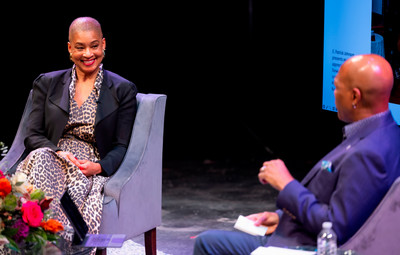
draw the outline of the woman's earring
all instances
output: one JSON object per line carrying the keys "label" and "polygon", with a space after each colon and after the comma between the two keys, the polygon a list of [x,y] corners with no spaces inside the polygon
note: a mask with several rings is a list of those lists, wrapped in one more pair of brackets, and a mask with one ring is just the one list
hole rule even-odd
{"label": "woman's earring", "polygon": [[72,52],[69,52],[69,58],[71,62],[72,60]]}
{"label": "woman's earring", "polygon": [[357,107],[357,105],[356,104],[352,104],[353,109],[356,109]]}
{"label": "woman's earring", "polygon": [[103,58],[105,58],[106,52],[105,54],[105,49],[103,49]]}

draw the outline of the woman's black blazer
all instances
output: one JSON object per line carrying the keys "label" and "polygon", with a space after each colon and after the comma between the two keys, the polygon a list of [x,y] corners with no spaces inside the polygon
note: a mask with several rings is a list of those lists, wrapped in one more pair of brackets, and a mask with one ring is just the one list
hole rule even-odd
{"label": "woman's black blazer", "polygon": [[[103,82],[101,87],[95,122],[95,134],[96,146],[101,158],[99,162],[102,168],[101,175],[108,176],[112,175],[118,168],[122,161],[128,146],[137,109],[137,103],[136,98],[137,90],[135,85],[131,82],[110,71],[104,70]],[[48,147],[56,151],[60,149],[56,146],[63,133],[69,117],[69,87],[71,80],[71,73],[72,69],[66,69],[42,74],[34,81],[33,88],[33,100],[32,111],[29,117],[27,135],[24,142],[27,150],[25,154],[38,148]]]}

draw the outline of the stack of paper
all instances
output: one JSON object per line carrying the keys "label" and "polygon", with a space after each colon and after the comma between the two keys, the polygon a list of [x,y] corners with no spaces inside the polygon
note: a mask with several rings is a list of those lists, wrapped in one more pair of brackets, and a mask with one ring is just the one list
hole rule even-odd
{"label": "stack of paper", "polygon": [[267,247],[259,247],[250,254],[253,255],[314,255],[317,253],[314,251],[308,251],[291,249],[276,247],[271,246]]}
{"label": "stack of paper", "polygon": [[234,228],[235,228],[242,231],[252,235],[258,235],[263,236],[266,234],[267,228],[266,226],[261,226],[263,225],[257,226],[255,226],[253,221],[241,215],[240,215],[234,226]]}

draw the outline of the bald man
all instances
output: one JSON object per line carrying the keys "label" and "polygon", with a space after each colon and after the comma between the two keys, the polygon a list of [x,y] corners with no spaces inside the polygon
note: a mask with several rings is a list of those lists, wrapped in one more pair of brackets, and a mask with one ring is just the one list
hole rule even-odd
{"label": "bald man", "polygon": [[392,69],[388,62],[380,56],[371,54],[351,57],[341,67],[335,79],[335,99],[339,119],[349,124],[344,127],[344,140],[316,164],[301,182],[294,179],[283,162],[279,159],[265,162],[261,168],[258,176],[261,183],[270,185],[279,191],[276,212],[263,212],[247,216],[257,224],[269,226],[267,236],[257,237],[240,232],[212,230],[204,232],[197,237],[193,254],[249,254],[259,246],[316,246],[317,236],[324,221],[331,221],[338,238],[338,245],[345,243],[363,224],[379,203],[394,181],[400,174],[400,130],[388,109],[388,104],[393,81]]}

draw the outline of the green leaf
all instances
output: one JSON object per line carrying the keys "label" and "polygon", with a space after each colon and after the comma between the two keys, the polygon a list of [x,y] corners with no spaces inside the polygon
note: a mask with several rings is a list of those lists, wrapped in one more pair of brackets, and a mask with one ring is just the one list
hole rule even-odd
{"label": "green leaf", "polygon": [[51,242],[56,241],[60,238],[60,236],[56,234],[51,233],[47,233],[47,240]]}
{"label": "green leaf", "polygon": [[14,228],[9,227],[5,228],[2,232],[2,235],[6,236],[9,239],[15,235],[18,231],[18,228]]}
{"label": "green leaf", "polygon": [[12,239],[8,237],[7,238],[9,242],[8,244],[5,244],[6,247],[10,249],[19,253],[20,253],[20,250],[16,242]]}
{"label": "green leaf", "polygon": [[15,186],[19,186],[25,183],[26,182],[17,182],[16,181]]}
{"label": "green leaf", "polygon": [[45,245],[46,244],[46,240],[39,234],[41,233],[35,230],[27,236],[25,240],[24,240],[27,246],[28,251],[29,249],[29,254],[41,254],[41,252],[40,252]]}
{"label": "green leaf", "polygon": [[5,210],[10,211],[15,211],[15,209],[17,205],[17,197],[11,193],[9,193],[4,199],[4,204],[3,202],[4,208]]}
{"label": "green leaf", "polygon": [[44,199],[45,195],[45,194],[41,189],[37,189],[35,190],[30,194],[31,198],[31,200],[39,200],[39,201],[43,199]]}

